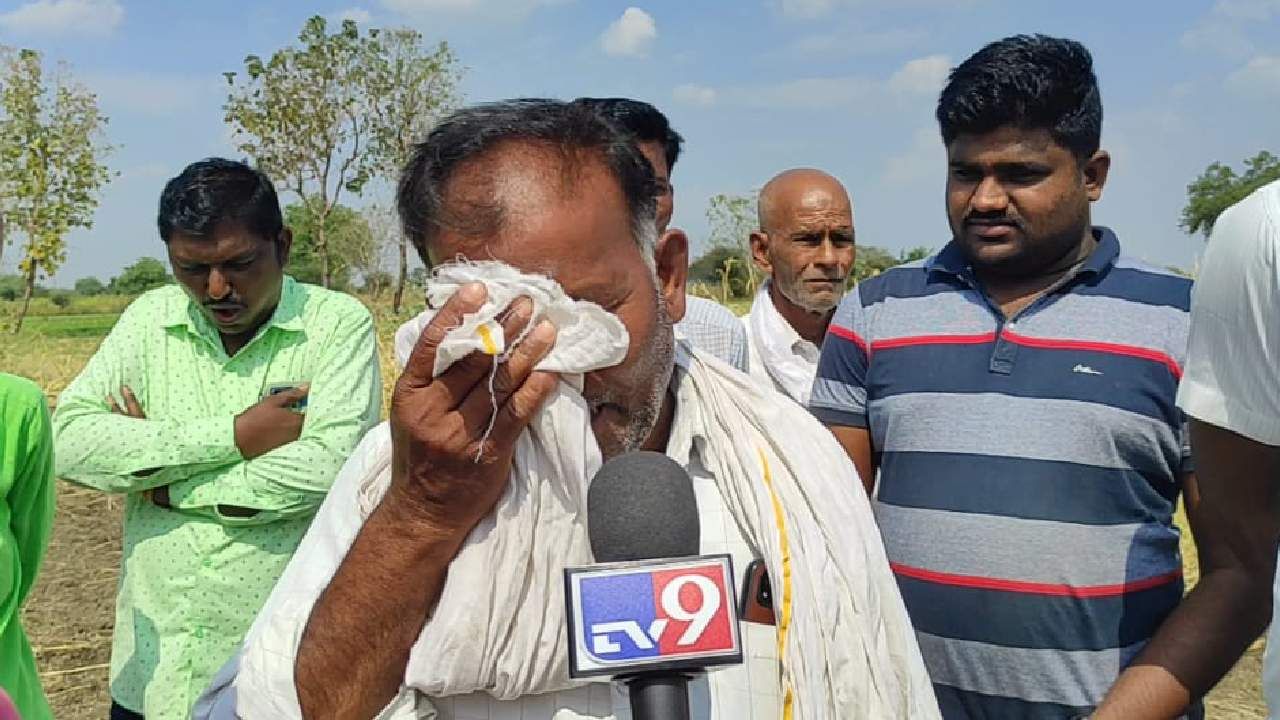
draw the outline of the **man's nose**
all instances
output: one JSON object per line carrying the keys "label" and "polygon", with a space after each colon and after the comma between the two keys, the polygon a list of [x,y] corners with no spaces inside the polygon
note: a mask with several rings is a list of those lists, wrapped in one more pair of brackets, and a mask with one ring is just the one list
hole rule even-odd
{"label": "man's nose", "polygon": [[972,207],[974,211],[982,213],[993,213],[1002,212],[1008,207],[1008,196],[1000,182],[995,177],[988,177],[983,179],[975,190],[972,201]]}
{"label": "man's nose", "polygon": [[833,240],[828,234],[818,247],[816,256],[813,261],[815,265],[824,266],[833,266],[838,264],[839,260],[839,256]]}
{"label": "man's nose", "polygon": [[225,299],[230,295],[232,287],[230,283],[226,277],[217,267],[210,269],[207,281],[207,293],[210,299],[216,301],[220,301]]}

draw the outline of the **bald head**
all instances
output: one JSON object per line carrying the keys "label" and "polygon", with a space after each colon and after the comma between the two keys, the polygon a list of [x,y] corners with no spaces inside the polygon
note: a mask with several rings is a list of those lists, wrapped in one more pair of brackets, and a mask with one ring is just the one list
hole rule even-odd
{"label": "bald head", "polygon": [[772,178],[759,193],[758,206],[760,230],[752,235],[753,262],[771,278],[771,296],[783,315],[801,319],[806,315],[818,315],[825,330],[825,319],[838,303],[844,291],[844,284],[854,262],[854,234],[852,208],[848,193],[837,179],[821,170],[803,168],[786,171]]}
{"label": "bald head", "polygon": [[834,177],[820,170],[809,168],[796,168],[779,173],[767,182],[760,192],[757,204],[759,227],[767,232],[790,223],[795,214],[807,210],[829,209],[843,211],[852,225],[852,211],[850,198],[844,186]]}

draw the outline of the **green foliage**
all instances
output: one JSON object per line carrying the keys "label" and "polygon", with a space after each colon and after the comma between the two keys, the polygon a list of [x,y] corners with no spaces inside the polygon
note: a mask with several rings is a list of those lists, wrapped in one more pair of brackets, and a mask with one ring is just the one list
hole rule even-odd
{"label": "green foliage", "polygon": [[306,21],[295,45],[277,50],[267,60],[255,54],[245,58],[243,78],[232,72],[225,73],[230,89],[224,117],[234,130],[238,148],[253,157],[262,169],[298,197],[308,220],[321,285],[330,286],[341,268],[331,266],[338,254],[328,241],[328,219],[345,193],[360,194],[373,176],[397,174],[409,139],[417,139],[425,126],[451,100],[457,74],[452,53],[442,44],[431,54],[423,54],[420,35],[411,31],[371,31],[363,36],[355,23],[347,19],[331,34],[324,18],[316,15]]}
{"label": "green foliage", "polygon": [[12,301],[16,300],[23,295],[25,287],[25,280],[22,276],[16,275],[0,275],[0,300]]}
{"label": "green foliage", "polygon": [[917,247],[902,251],[896,256],[887,250],[876,246],[866,245],[857,245],[854,267],[849,279],[850,284],[854,284],[875,276],[895,266],[924,259],[932,252],[929,248]]}
{"label": "green foliage", "polygon": [[120,275],[112,279],[109,284],[109,291],[114,294],[131,295],[137,295],[147,291],[173,282],[166,269],[165,265],[159,260],[149,257],[143,257],[124,269]]}
{"label": "green foliage", "polygon": [[24,302],[13,324],[13,332],[19,331],[38,278],[51,276],[66,259],[65,235],[73,228],[90,228],[101,190],[111,177],[102,159],[112,148],[101,139],[107,120],[99,110],[96,96],[61,73],[45,74],[40,53],[26,49],[5,55],[0,105],[0,195],[7,232],[24,236],[24,254],[18,269],[25,279]]}
{"label": "green foliage", "polygon": [[1245,161],[1245,171],[1241,174],[1219,162],[1214,162],[1194,181],[1187,186],[1188,201],[1183,210],[1179,225],[1190,234],[1201,232],[1208,238],[1219,215],[1229,207],[1242,200],[1258,188],[1280,178],[1280,158],[1266,151],[1262,151]]}
{"label": "green foliage", "polygon": [[760,272],[755,266],[750,250],[750,236],[758,227],[756,201],[754,195],[717,194],[710,199],[706,215],[709,226],[708,243],[712,250],[723,249],[732,250],[729,255],[722,253],[717,269],[720,277],[714,282],[721,287],[721,295],[726,291],[737,297],[752,296],[762,279]]}
{"label": "green foliage", "polygon": [[[324,222],[324,232],[330,253],[329,270],[329,286],[336,289],[348,289],[351,283],[353,259],[368,253],[373,240],[368,224],[361,214],[345,206],[338,205],[333,207]],[[316,284],[323,284],[324,275],[323,264],[317,244],[314,220],[303,204],[291,204],[285,208],[285,222],[292,229],[294,240],[285,271],[300,281]]]}
{"label": "green foliage", "polygon": [[75,294],[86,297],[90,297],[102,294],[106,291],[106,287],[97,277],[85,277],[77,280],[74,285],[74,290]]}
{"label": "green foliage", "polygon": [[713,247],[690,264],[689,273],[689,284],[700,284],[709,289],[714,288],[714,293],[709,296],[722,302],[735,298],[750,297],[753,293],[750,273],[747,266],[743,261],[740,249],[722,245]]}
{"label": "green foliage", "polygon": [[63,291],[60,292],[52,293],[50,296],[51,303],[57,308],[65,310],[72,304],[72,297],[70,293]]}

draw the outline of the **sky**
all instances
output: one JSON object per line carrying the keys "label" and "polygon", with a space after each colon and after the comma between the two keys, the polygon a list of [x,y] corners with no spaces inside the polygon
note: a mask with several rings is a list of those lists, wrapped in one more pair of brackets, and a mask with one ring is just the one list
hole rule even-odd
{"label": "sky", "polygon": [[[165,258],[155,227],[155,207],[163,183],[191,161],[210,155],[238,157],[223,119],[227,71],[242,70],[246,54],[268,54],[293,42],[307,17],[352,18],[363,27],[409,26],[454,47],[464,71],[460,87],[465,104],[514,97],[630,96],[652,102],[668,115],[687,143],[673,176],[677,199],[673,225],[687,229],[697,248],[707,234],[706,203],[716,193],[752,193],[778,171],[797,166],[820,167],[841,179],[853,196],[858,243],[890,248],[941,247],[949,238],[943,206],[945,159],[932,111],[948,70],[989,41],[1017,33],[1040,32],[1081,40],[1093,53],[1104,102],[1103,145],[1113,157],[1111,176],[1092,218],[1115,229],[1127,253],[1161,265],[1193,267],[1204,240],[1177,227],[1188,184],[1212,161],[1238,164],[1262,149],[1280,153],[1280,0],[1164,0],[1160,3],[1024,0],[643,0],[371,0],[178,3],[165,0],[6,0],[0,3],[0,44],[39,50],[97,93],[109,121],[106,137],[116,148],[107,161],[118,174],[103,192],[93,228],[70,234],[67,263],[48,284],[67,287],[86,275],[106,280],[142,255]],[[372,190],[354,204],[387,203],[386,190]],[[19,252],[9,248],[0,271],[11,272]]]}

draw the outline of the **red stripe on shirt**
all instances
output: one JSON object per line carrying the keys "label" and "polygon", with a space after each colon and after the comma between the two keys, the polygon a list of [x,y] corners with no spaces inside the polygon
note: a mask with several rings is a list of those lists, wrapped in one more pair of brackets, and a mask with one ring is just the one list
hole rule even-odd
{"label": "red stripe on shirt", "polygon": [[1149,348],[1115,343],[1045,338],[1034,338],[1014,333],[1007,330],[1002,334],[1009,341],[1019,345],[1041,349],[1080,350],[1140,358],[1164,364],[1177,379],[1181,379],[1182,371],[1178,363],[1166,353]]}
{"label": "red stripe on shirt", "polygon": [[851,329],[836,325],[833,323],[828,326],[828,333],[855,343],[866,355],[868,352],[868,347],[866,342],[856,333]]}
{"label": "red stripe on shirt", "polygon": [[945,573],[891,563],[891,568],[895,574],[937,584],[1028,594],[1085,598],[1111,597],[1158,587],[1175,581],[1182,577],[1181,569],[1166,574],[1120,584],[1089,586],[1072,586],[1064,584],[1041,583]]}
{"label": "red stripe on shirt", "polygon": [[981,344],[994,342],[997,335],[993,332],[980,334],[928,335],[900,337],[873,341],[871,345],[873,350],[879,350],[922,345],[944,345],[953,344],[958,345]]}

